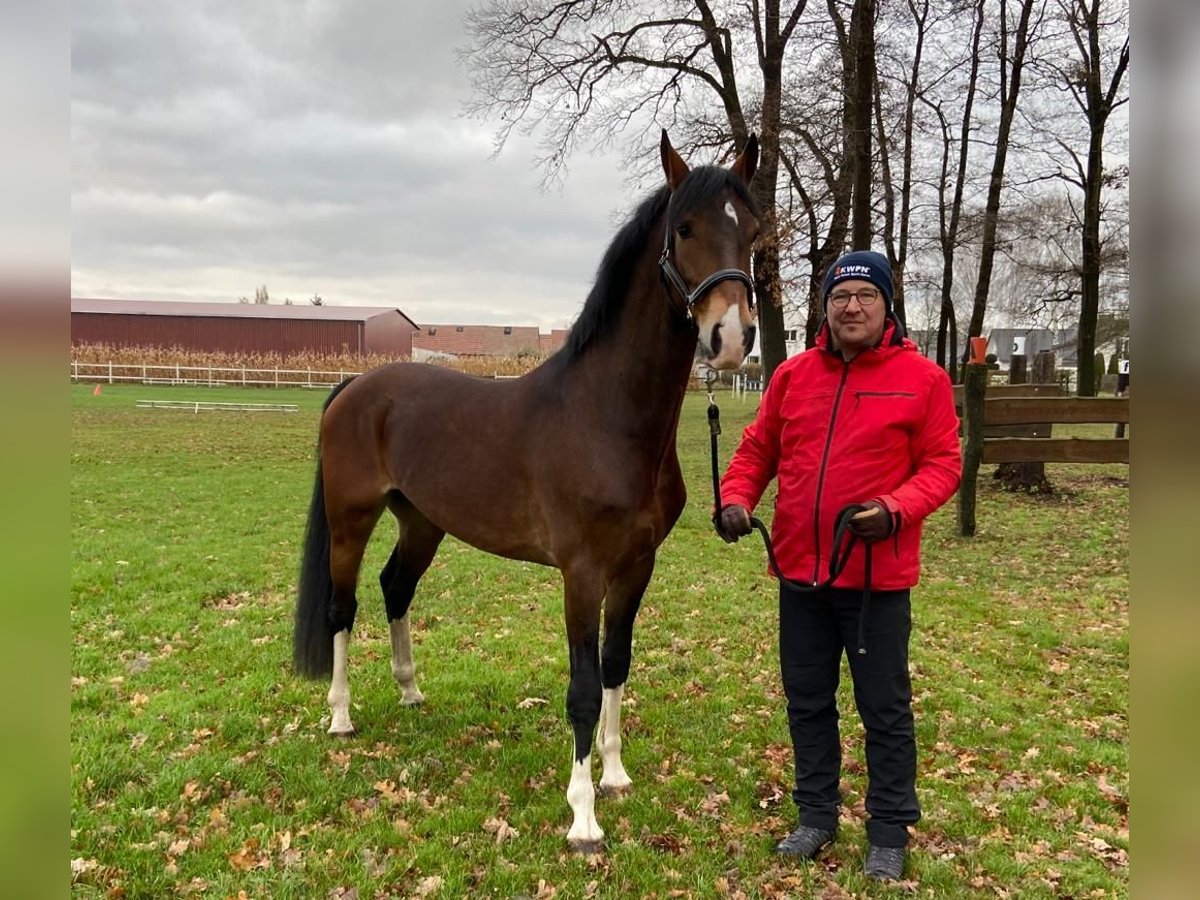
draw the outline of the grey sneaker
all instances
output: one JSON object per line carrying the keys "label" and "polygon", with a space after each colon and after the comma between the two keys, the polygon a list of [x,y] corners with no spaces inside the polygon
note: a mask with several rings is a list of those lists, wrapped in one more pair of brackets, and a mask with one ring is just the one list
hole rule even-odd
{"label": "grey sneaker", "polygon": [[881,880],[900,880],[907,853],[906,848],[900,847],[882,847],[870,844],[864,867],[866,876]]}
{"label": "grey sneaker", "polygon": [[775,852],[781,855],[810,860],[814,859],[822,849],[834,840],[836,836],[836,829],[827,830],[801,825],[797,829],[781,840],[775,847]]}

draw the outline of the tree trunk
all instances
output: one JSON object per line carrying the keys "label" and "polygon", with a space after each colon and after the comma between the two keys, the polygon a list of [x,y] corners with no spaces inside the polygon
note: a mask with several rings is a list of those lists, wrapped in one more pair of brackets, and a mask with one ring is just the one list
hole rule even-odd
{"label": "tree trunk", "polygon": [[1100,298],[1101,247],[1100,224],[1102,216],[1101,197],[1104,177],[1103,144],[1107,121],[1114,107],[1129,60],[1127,39],[1119,54],[1107,86],[1103,85],[1100,31],[1103,26],[1099,0],[1088,3],[1078,1],[1071,4],[1071,27],[1081,54],[1079,71],[1084,75],[1082,90],[1076,89],[1076,97],[1081,100],[1089,126],[1089,144],[1085,176],[1083,180],[1084,204],[1081,226],[1081,303],[1077,342],[1077,395],[1083,397],[1095,396],[1097,375],[1094,364],[1097,322]]}
{"label": "tree trunk", "polygon": [[[765,387],[778,365],[787,358],[782,283],[780,276],[779,232],[776,200],[780,153],[779,145],[782,98],[782,66],[787,37],[780,32],[779,0],[772,0],[767,4],[763,51],[759,61],[763,82],[760,140],[761,154],[752,189],[766,219],[761,226],[766,240],[760,239],[753,261],[756,294],[759,301],[758,311],[763,382]],[[728,83],[733,84],[732,58]]]}
{"label": "tree trunk", "polygon": [[1081,243],[1081,302],[1077,344],[1077,395],[1081,397],[1095,396],[1097,379],[1094,364],[1097,319],[1099,310],[1100,244],[1099,230],[1101,215],[1102,143],[1103,127],[1091,132],[1088,159],[1088,174],[1085,186],[1084,210]]}
{"label": "tree trunk", "polygon": [[[1012,492],[1050,494],[1055,491],[1045,474],[1045,464],[1041,462],[1001,463],[993,475],[1005,490]],[[1054,353],[1049,351],[1041,351],[1034,359],[1032,384],[1052,384],[1056,383]],[[1022,355],[1013,355],[1010,365],[1010,384],[1026,384],[1026,357]],[[1027,436],[1033,437],[1040,436],[1050,437],[1052,426],[1048,425],[1015,426],[1025,430]],[[1014,365],[1019,359],[1019,366]]]}
{"label": "tree trunk", "polygon": [[851,135],[853,151],[852,164],[854,176],[853,211],[851,245],[854,250],[871,249],[873,230],[871,218],[872,194],[872,171],[871,148],[873,97],[875,78],[875,54],[874,23],[877,0],[855,0],[851,16],[850,31],[853,65],[853,91],[848,100],[850,104]]}
{"label": "tree trunk", "polygon": [[966,365],[964,375],[963,402],[963,447],[962,478],[958,495],[957,520],[958,535],[966,537],[974,536],[976,529],[976,515],[977,477],[982,458],[984,431],[983,419],[986,390],[989,374],[986,365]]}

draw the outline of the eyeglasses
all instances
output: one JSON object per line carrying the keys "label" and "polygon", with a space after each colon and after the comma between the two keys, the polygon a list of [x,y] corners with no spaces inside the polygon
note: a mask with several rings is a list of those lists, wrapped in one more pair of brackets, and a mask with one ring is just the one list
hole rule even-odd
{"label": "eyeglasses", "polygon": [[834,307],[841,308],[847,306],[851,298],[856,296],[863,307],[868,306],[876,302],[880,298],[880,293],[876,288],[867,287],[852,291],[836,291],[830,294],[829,301]]}

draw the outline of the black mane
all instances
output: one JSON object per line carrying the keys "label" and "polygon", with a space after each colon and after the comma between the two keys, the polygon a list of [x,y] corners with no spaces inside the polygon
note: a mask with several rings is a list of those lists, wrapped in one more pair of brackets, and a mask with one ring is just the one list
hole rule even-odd
{"label": "black mane", "polygon": [[661,241],[662,230],[657,226],[666,214],[668,227],[688,212],[709,202],[729,186],[757,217],[760,211],[744,182],[729,170],[718,166],[704,166],[693,169],[673,194],[665,184],[646,197],[616,234],[605,253],[582,311],[570,331],[559,356],[564,364],[572,363],[596,340],[611,329],[619,319],[636,266],[650,240]]}

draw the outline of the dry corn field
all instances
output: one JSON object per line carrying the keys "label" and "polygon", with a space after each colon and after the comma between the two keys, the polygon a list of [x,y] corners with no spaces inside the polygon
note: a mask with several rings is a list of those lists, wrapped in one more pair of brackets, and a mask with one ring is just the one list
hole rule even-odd
{"label": "dry corn field", "polygon": [[[71,350],[72,363],[106,365],[110,363],[123,370],[117,374],[133,375],[144,366],[228,369],[243,369],[249,372],[271,372],[277,370],[309,371],[329,374],[313,380],[337,382],[339,373],[355,373],[400,360],[383,354],[339,354],[312,352],[283,355],[278,353],[244,353],[192,350],[179,347],[121,347],[104,344],[73,344]],[[518,357],[463,357],[430,362],[470,374],[488,377],[522,375],[541,364],[546,357],[534,354],[524,354]]]}

